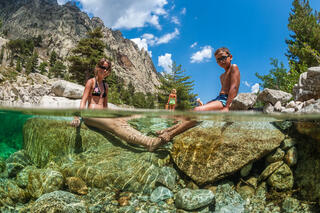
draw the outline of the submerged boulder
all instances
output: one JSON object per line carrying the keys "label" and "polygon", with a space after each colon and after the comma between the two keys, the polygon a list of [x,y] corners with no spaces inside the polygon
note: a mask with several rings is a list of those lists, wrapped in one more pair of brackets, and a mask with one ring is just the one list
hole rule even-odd
{"label": "submerged boulder", "polygon": [[160,149],[155,153],[147,152],[145,148],[130,145],[116,137],[106,132],[102,132],[91,129],[82,124],[80,128],[71,127],[67,121],[61,121],[42,119],[30,119],[24,127],[24,146],[31,158],[38,166],[43,167],[50,161],[57,162],[64,177],[79,177],[85,182],[87,186],[102,188],[108,186],[116,189],[136,192],[151,193],[154,188],[160,172],[160,167],[164,166],[169,163],[170,157],[168,152]]}
{"label": "submerged boulder", "polygon": [[171,155],[173,160],[180,169],[200,185],[209,182],[214,182],[224,178],[236,172],[246,165],[263,157],[278,147],[279,147],[284,138],[284,134],[280,131],[269,122],[235,122],[231,123],[223,122],[204,121],[203,123],[196,127],[189,130],[174,138],[174,143]]}

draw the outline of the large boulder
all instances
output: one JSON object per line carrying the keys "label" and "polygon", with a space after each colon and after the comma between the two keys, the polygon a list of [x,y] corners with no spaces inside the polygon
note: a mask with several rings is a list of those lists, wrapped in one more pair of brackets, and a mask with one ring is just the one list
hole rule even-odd
{"label": "large boulder", "polygon": [[283,104],[289,101],[292,97],[293,96],[289,93],[279,90],[277,90],[266,88],[259,94],[257,100],[261,101],[265,103],[270,103],[273,105],[274,105],[279,101]]}
{"label": "large boulder", "polygon": [[98,132],[91,129],[82,124],[80,128],[71,127],[68,122],[35,118],[28,121],[24,128],[24,146],[31,158],[38,166],[43,167],[50,161],[55,161],[60,167],[64,177],[80,177],[88,186],[100,188],[104,188],[108,186],[119,190],[136,192],[151,193],[159,176],[160,168],[170,162],[169,153],[160,149],[159,151],[154,153],[148,152],[144,148],[136,146],[130,146],[123,141],[106,132]]}
{"label": "large boulder", "polygon": [[55,82],[52,87],[52,91],[56,96],[69,98],[76,99],[81,99],[84,90],[84,86],[80,85],[70,82],[63,80],[59,80]]}
{"label": "large boulder", "polygon": [[171,155],[173,160],[178,167],[200,185],[209,182],[214,182],[224,178],[236,172],[246,165],[263,157],[278,147],[279,147],[284,138],[284,134],[275,127],[270,122],[223,122],[205,121],[198,126],[189,130],[174,138],[174,143]]}
{"label": "large boulder", "polygon": [[232,110],[247,110],[253,107],[253,106],[256,102],[257,98],[257,95],[253,93],[240,93],[233,99],[232,104],[230,108]]}
{"label": "large boulder", "polygon": [[307,72],[305,72],[300,75],[298,84],[295,85],[293,89],[294,99],[300,101],[306,101],[313,98],[315,99],[319,99],[320,97],[320,66],[316,67],[313,67],[309,68]]}

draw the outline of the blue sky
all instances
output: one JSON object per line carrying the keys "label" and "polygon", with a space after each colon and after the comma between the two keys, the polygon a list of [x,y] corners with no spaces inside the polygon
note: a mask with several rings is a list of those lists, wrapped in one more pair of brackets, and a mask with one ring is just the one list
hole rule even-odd
{"label": "blue sky", "polygon": [[[241,83],[239,92],[251,92],[253,86],[260,81],[255,77],[255,73],[267,74],[272,67],[270,63],[270,58],[277,58],[287,66],[287,59],[285,55],[287,48],[284,40],[289,38],[290,33],[287,28],[289,13],[292,7],[292,0],[269,0],[265,1],[253,0],[231,0],[227,1],[215,0],[133,0],[78,0],[81,9],[90,15],[100,17],[107,27],[120,30],[125,38],[132,39],[139,47],[149,51],[158,72],[168,71],[172,61],[176,61],[195,82],[194,93],[198,94],[202,101],[206,102],[217,96],[221,88],[219,77],[224,71],[216,64],[213,52],[218,48],[224,46],[229,48],[233,56],[233,62],[239,66],[241,77]],[[311,7],[315,10],[320,11],[320,0],[310,0]],[[66,0],[57,0],[62,5]]]}

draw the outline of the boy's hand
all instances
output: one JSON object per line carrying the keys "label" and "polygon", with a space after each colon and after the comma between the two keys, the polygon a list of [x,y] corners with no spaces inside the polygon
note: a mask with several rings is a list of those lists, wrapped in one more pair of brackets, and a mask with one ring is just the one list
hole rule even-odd
{"label": "boy's hand", "polygon": [[220,111],[223,112],[229,112],[229,108],[227,107],[222,108]]}

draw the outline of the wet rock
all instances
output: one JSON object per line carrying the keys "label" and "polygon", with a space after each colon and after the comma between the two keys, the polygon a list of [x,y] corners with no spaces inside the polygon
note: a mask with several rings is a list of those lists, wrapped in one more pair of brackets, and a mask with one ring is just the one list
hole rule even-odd
{"label": "wet rock", "polygon": [[285,161],[290,167],[296,165],[296,164],[298,160],[298,153],[296,148],[294,147],[293,147],[289,149],[286,154],[284,159]]}
{"label": "wet rock", "polygon": [[277,190],[288,190],[292,188],[293,186],[294,181],[293,174],[291,170],[287,164],[284,164],[276,170],[268,179],[267,181],[269,185]]}
{"label": "wet rock", "polygon": [[8,173],[5,161],[0,156],[0,178],[6,178],[8,177]]}
{"label": "wet rock", "polygon": [[294,171],[295,183],[300,190],[300,194],[303,199],[306,200],[317,202],[320,200],[320,160],[319,149],[317,150],[318,145],[319,147],[319,142],[312,139],[305,139],[304,141],[300,140],[298,144],[296,145],[298,150],[298,157],[299,159],[296,165],[296,169]]}
{"label": "wet rock", "polygon": [[244,177],[248,176],[252,168],[253,164],[251,163],[248,164],[241,169],[240,173],[242,177]]}
{"label": "wet rock", "polygon": [[283,201],[282,206],[282,208],[285,213],[294,213],[298,211],[300,204],[298,200],[294,198],[290,197],[288,197]]}
{"label": "wet rock", "polygon": [[283,113],[294,113],[295,111],[295,109],[293,108],[286,108],[280,111]]}
{"label": "wet rock", "polygon": [[284,158],[285,154],[285,153],[282,149],[278,148],[274,151],[274,152],[267,156],[266,161],[268,163],[273,163],[279,161],[280,161]]}
{"label": "wet rock", "polygon": [[41,195],[62,189],[62,188],[64,184],[64,179],[61,173],[60,172],[49,169],[37,169],[29,172],[29,179],[27,187],[27,190],[33,198],[39,198]]}
{"label": "wet rock", "polygon": [[233,100],[230,109],[233,110],[247,110],[253,107],[254,104],[256,103],[257,95],[253,93],[239,93]]}
{"label": "wet rock", "polygon": [[240,213],[244,212],[244,208],[245,202],[239,194],[231,188],[231,186],[227,184],[223,184],[225,185],[219,185],[216,192],[215,197],[215,212],[225,212]]}
{"label": "wet rock", "polygon": [[273,163],[266,167],[265,169],[260,175],[258,179],[259,183],[260,182],[267,179],[270,175],[283,165],[284,163],[283,161],[279,161],[274,163]]}
{"label": "wet rock", "polygon": [[[320,129],[320,121],[300,121],[302,122],[297,122],[295,123],[295,127],[298,132],[314,139],[320,142],[320,133],[319,135]],[[320,145],[318,145],[316,146],[319,152],[320,152]],[[320,144],[319,142],[318,144]]]}
{"label": "wet rock", "polygon": [[130,196],[121,196],[118,200],[119,205],[122,206],[126,206],[130,205],[130,202],[129,202],[131,198]]}
{"label": "wet rock", "polygon": [[280,112],[281,112],[282,108],[281,101],[277,101],[274,106],[274,110]]}
{"label": "wet rock", "polygon": [[295,139],[291,138],[288,138],[284,140],[281,144],[280,148],[285,151],[289,150],[289,149],[295,145],[297,143]]}
{"label": "wet rock", "polygon": [[20,202],[21,203],[25,203],[29,200],[29,196],[27,192],[26,192],[17,185],[13,180],[7,179],[0,179],[0,200],[3,199],[7,199],[8,202],[12,201],[16,203]]}
{"label": "wet rock", "polygon": [[87,213],[86,208],[82,202],[73,194],[68,192],[62,191],[56,191],[54,192],[48,193],[41,196],[40,198],[36,200],[31,209],[31,212],[38,213],[47,212],[51,212],[72,213]]}
{"label": "wet rock", "polygon": [[251,177],[247,180],[246,181],[247,183],[251,185],[254,189],[257,188],[258,180],[259,179],[255,177]]}
{"label": "wet rock", "polygon": [[174,168],[170,167],[162,167],[160,170],[158,180],[157,178],[157,182],[158,182],[162,184],[168,188],[172,190],[175,188],[176,182],[177,176],[178,178],[177,172]]}
{"label": "wet rock", "polygon": [[88,188],[86,184],[81,178],[77,177],[70,177],[66,178],[66,183],[70,192],[75,193],[80,195],[84,195],[88,193]]}
{"label": "wet rock", "polygon": [[168,188],[160,186],[158,187],[151,193],[150,197],[150,201],[156,203],[160,202],[161,201],[166,200],[173,197],[173,194]]}
{"label": "wet rock", "polygon": [[9,177],[15,177],[25,166],[33,164],[29,156],[25,151],[26,150],[20,150],[14,153],[6,160]]}
{"label": "wet rock", "polygon": [[23,170],[19,172],[16,178],[16,183],[17,183],[19,187],[24,188],[26,188],[29,182],[29,174],[33,171],[37,170],[38,169],[34,166],[28,166],[23,169]]}
{"label": "wet rock", "polygon": [[177,208],[188,210],[195,210],[208,205],[213,202],[214,198],[214,194],[209,190],[201,189],[195,190],[187,189],[188,188],[180,190],[176,195],[175,204]]}
{"label": "wet rock", "polygon": [[293,96],[289,93],[284,92],[280,90],[277,90],[265,88],[258,96],[257,100],[267,103],[272,103],[270,104],[275,105],[277,101],[279,101],[283,104],[289,101],[292,97]]}
{"label": "wet rock", "polygon": [[214,182],[224,178],[236,172],[249,163],[261,158],[279,146],[284,136],[278,129],[268,122],[241,122],[227,123],[223,122],[203,121],[200,125],[189,130],[175,137],[173,147],[171,154],[173,160],[179,168],[190,177],[198,184],[203,184],[209,182]]}
{"label": "wet rock", "polygon": [[247,186],[241,186],[237,191],[241,196],[244,200],[251,197],[255,194],[255,189],[253,187]]}
{"label": "wet rock", "polygon": [[263,106],[263,111],[264,113],[268,113],[269,114],[274,112],[274,106],[270,103],[266,103],[264,107]]}

